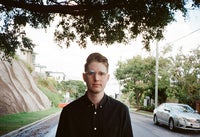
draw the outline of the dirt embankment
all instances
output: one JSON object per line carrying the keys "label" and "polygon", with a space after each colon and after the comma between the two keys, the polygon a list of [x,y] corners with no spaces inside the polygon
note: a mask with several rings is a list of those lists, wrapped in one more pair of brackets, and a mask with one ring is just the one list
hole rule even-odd
{"label": "dirt embankment", "polygon": [[27,69],[22,62],[13,60],[12,65],[7,62],[1,61],[0,62],[0,115],[13,114],[13,113],[26,112],[36,111],[45,109],[50,107],[51,104],[49,100],[45,94],[41,91],[39,89],[36,85],[31,75]]}

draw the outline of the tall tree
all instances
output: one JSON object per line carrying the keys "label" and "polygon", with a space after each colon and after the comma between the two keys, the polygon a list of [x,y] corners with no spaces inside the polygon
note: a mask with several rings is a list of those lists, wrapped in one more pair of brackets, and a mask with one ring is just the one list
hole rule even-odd
{"label": "tall tree", "polygon": [[[104,44],[112,44],[116,42],[120,42],[126,43],[140,35],[143,37],[143,42],[147,50],[150,49],[149,45],[150,41],[156,39],[160,40],[163,36],[162,34],[165,28],[170,22],[174,21],[174,13],[177,11],[181,11],[185,17],[188,9],[186,7],[188,0],[61,0],[0,0],[0,13],[1,19],[0,24],[0,49],[1,53],[0,55],[1,59],[14,56],[17,48],[33,50],[34,44],[26,37],[26,33],[23,28],[28,24],[35,28],[47,28],[56,18],[57,26],[55,33],[55,39],[61,46],[65,45],[68,47],[72,41],[76,41],[82,47],[86,47],[88,37],[93,43]],[[193,8],[199,8],[200,4],[200,0],[192,0],[188,2],[193,2],[191,6]]]}
{"label": "tall tree", "polygon": [[[153,57],[142,58],[141,56],[137,56],[130,59],[125,62],[119,62],[118,67],[116,70],[115,75],[117,79],[122,81],[123,83],[124,89],[121,91],[124,93],[130,93],[130,99],[134,99],[136,104],[139,105],[141,104],[139,103],[143,103],[141,99],[145,96],[149,96],[154,99],[155,87],[155,58]],[[159,92],[159,102],[163,102],[166,101],[167,95],[167,91],[170,85],[169,74],[170,73],[166,70],[169,70],[170,65],[168,64],[170,63],[167,59],[161,58],[159,60],[160,64],[159,68],[159,84],[158,88]]]}
{"label": "tall tree", "polygon": [[185,103],[190,105],[195,108],[196,102],[198,100],[200,100],[200,45],[198,48],[191,51],[190,54],[186,55],[181,52],[178,54],[177,54],[175,58],[171,58],[172,63],[173,65],[171,71],[171,79],[172,81],[170,93],[169,95],[176,97],[179,101],[181,103]]}

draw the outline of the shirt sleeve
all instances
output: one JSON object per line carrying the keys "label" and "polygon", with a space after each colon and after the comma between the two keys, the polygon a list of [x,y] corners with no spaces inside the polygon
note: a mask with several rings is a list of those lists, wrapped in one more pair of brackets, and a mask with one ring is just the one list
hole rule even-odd
{"label": "shirt sleeve", "polygon": [[56,133],[56,137],[61,137],[65,136],[67,128],[68,125],[67,125],[65,112],[62,110],[59,121]]}
{"label": "shirt sleeve", "polygon": [[126,107],[125,112],[124,120],[124,124],[123,135],[121,136],[126,137],[133,137],[133,133],[132,128],[130,115],[128,107]]}
{"label": "shirt sleeve", "polygon": [[64,133],[64,126],[65,128],[64,122],[65,120],[64,119],[63,112],[61,112],[61,113],[58,125],[56,133],[56,137],[62,137],[60,136],[64,135],[65,131]]}

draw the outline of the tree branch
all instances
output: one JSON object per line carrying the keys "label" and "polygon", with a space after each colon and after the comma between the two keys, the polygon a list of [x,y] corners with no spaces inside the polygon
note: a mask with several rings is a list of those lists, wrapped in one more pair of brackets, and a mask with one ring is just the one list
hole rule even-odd
{"label": "tree branch", "polygon": [[55,13],[70,14],[75,16],[80,15],[85,15],[91,12],[92,11],[103,10],[107,10],[112,9],[116,7],[121,8],[119,7],[124,7],[125,5],[124,3],[106,4],[100,4],[100,3],[92,5],[42,5],[30,3],[26,3],[21,1],[7,0],[0,0],[0,4],[10,7],[21,8],[29,11],[43,13]]}

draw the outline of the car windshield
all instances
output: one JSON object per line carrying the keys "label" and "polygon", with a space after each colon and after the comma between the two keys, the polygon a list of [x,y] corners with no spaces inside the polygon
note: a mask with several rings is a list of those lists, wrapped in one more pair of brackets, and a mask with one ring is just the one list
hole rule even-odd
{"label": "car windshield", "polygon": [[193,113],[194,111],[192,108],[186,105],[176,105],[172,107],[173,109],[181,112],[188,112]]}

